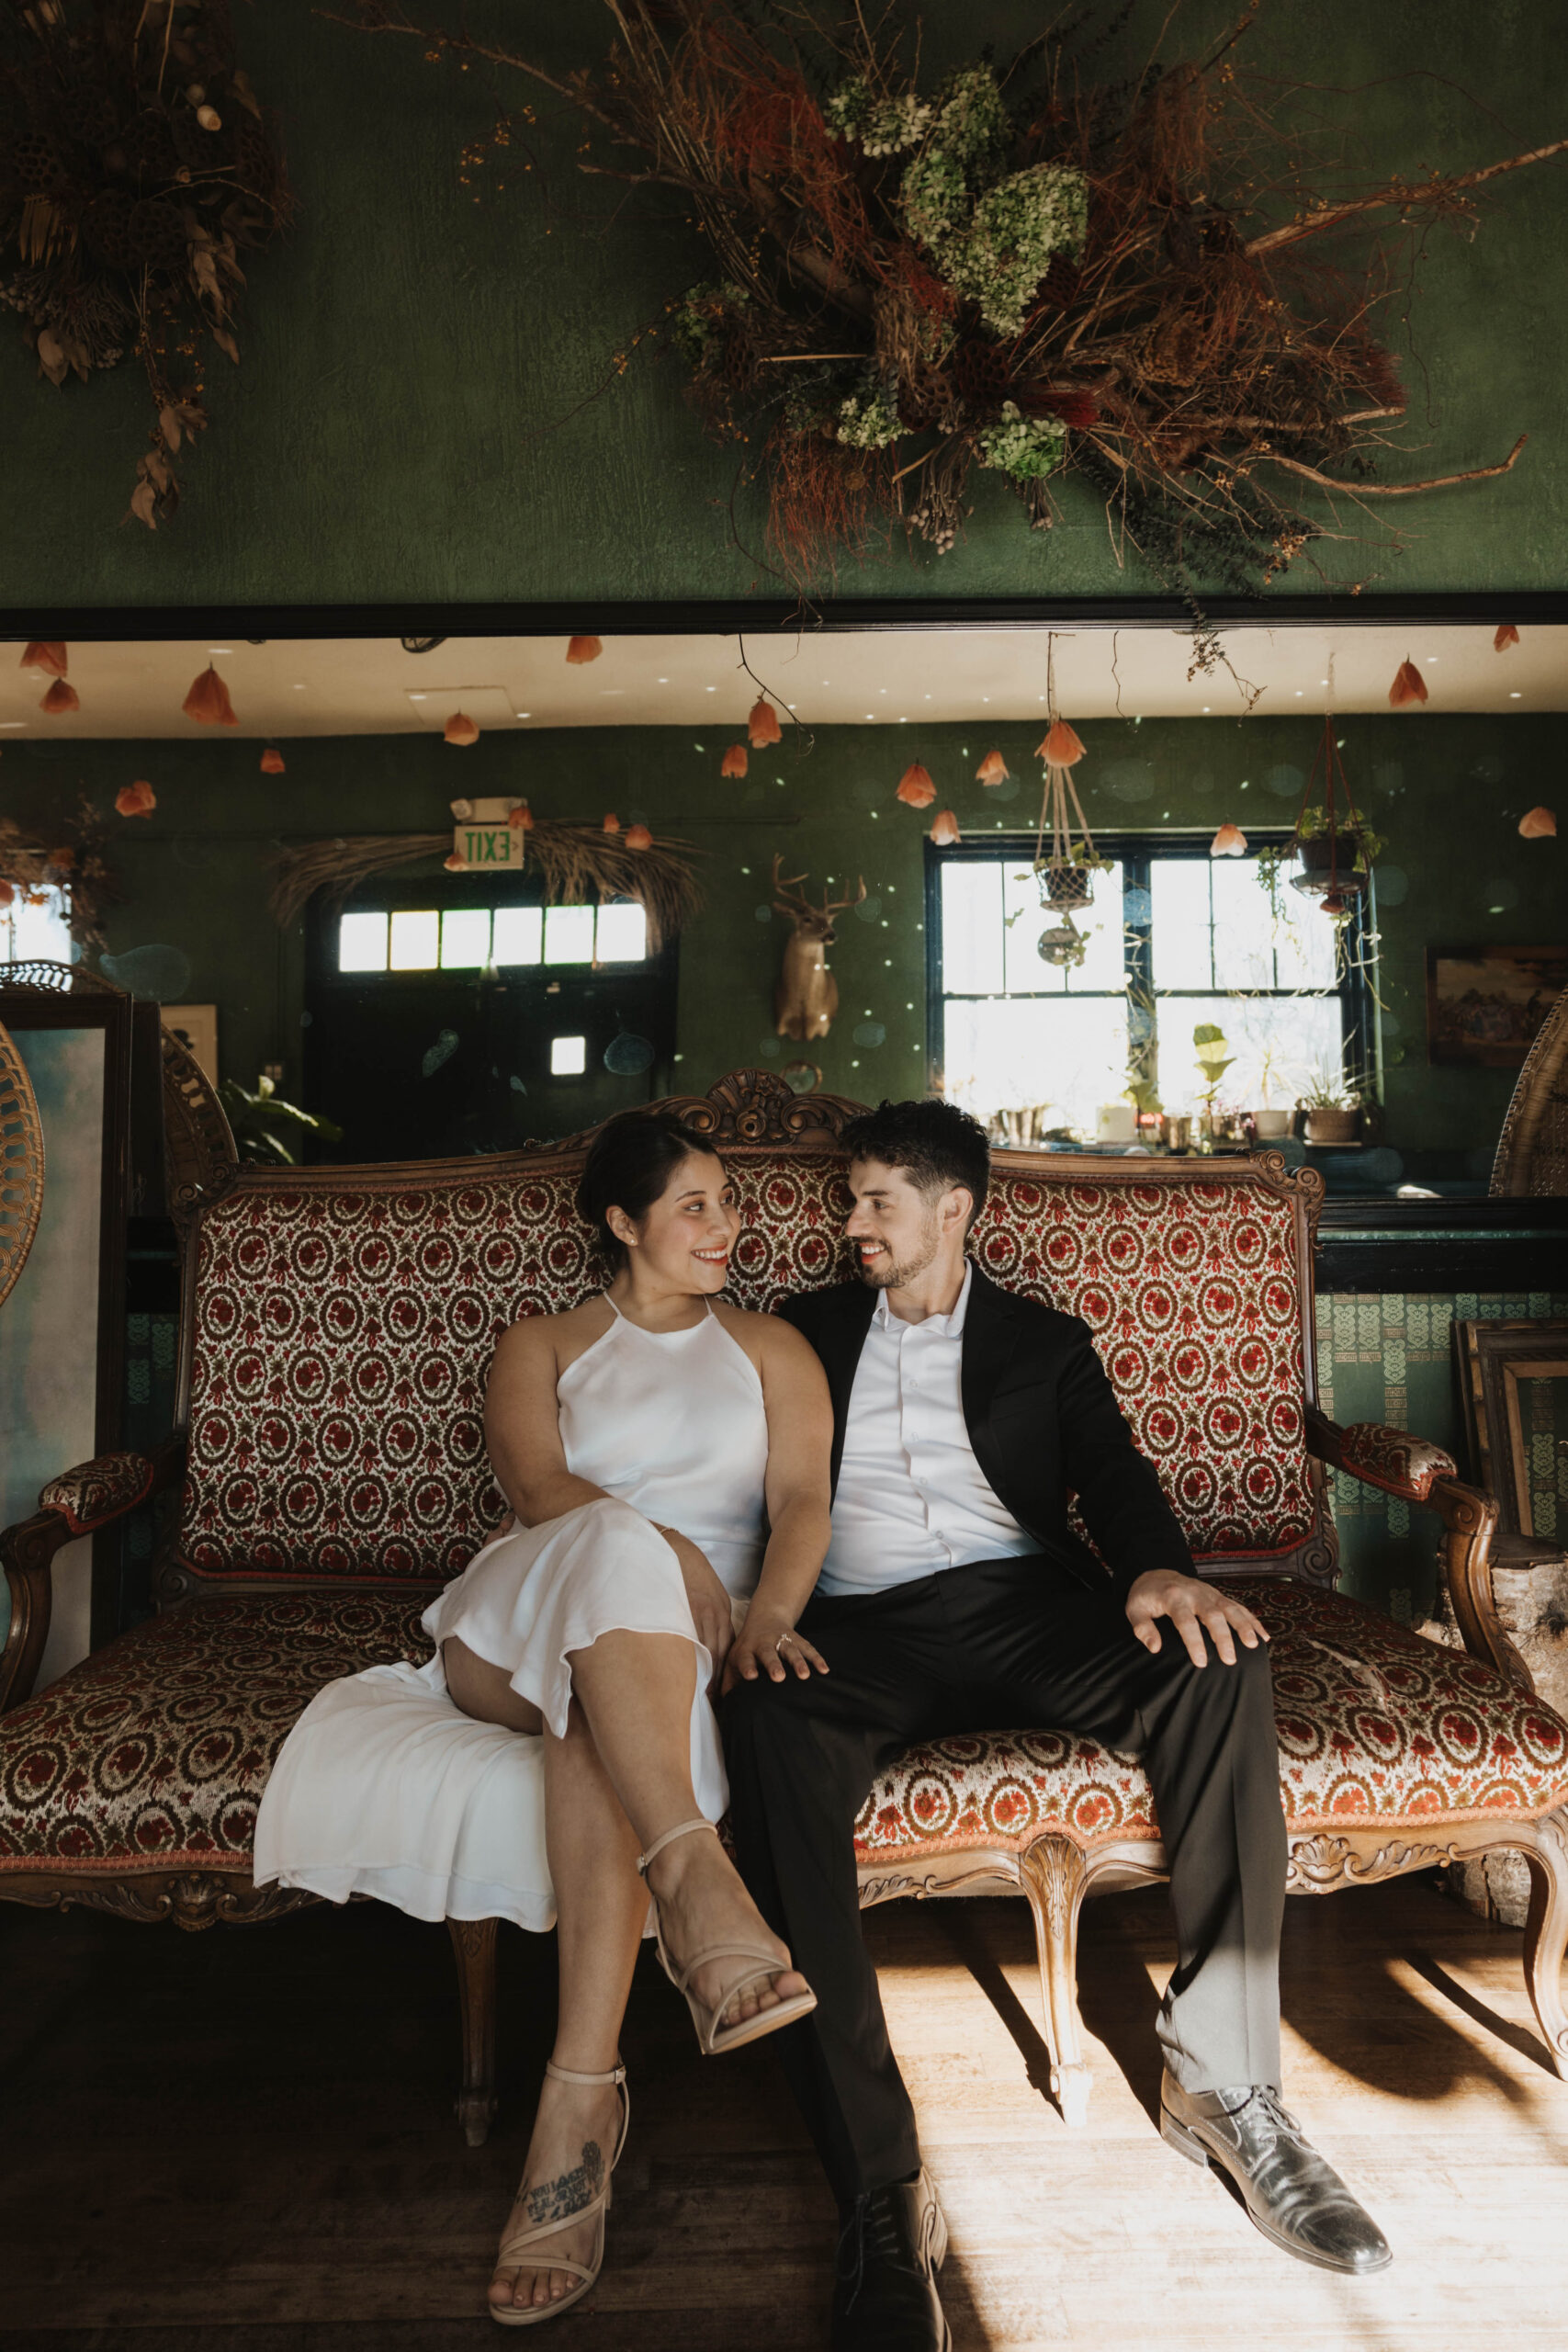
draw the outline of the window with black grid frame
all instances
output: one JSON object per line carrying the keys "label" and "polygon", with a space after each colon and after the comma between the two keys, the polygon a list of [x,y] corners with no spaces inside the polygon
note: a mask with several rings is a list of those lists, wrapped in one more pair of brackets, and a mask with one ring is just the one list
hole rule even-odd
{"label": "window with black grid frame", "polygon": [[1064,1130],[1092,1142],[1100,1106],[1124,1102],[1131,1075],[1140,1069],[1153,1080],[1164,1110],[1177,1115],[1195,1112],[1210,1081],[1194,1050],[1193,1030],[1207,1025],[1222,1031],[1231,1060],[1214,1096],[1219,1108],[1290,1107],[1314,1084],[1339,1083],[1366,1068],[1370,995],[1364,968],[1370,935],[1365,911],[1358,906],[1341,940],[1316,901],[1291,888],[1296,866],[1280,863],[1271,887],[1256,855],[1213,858],[1208,835],[1124,835],[1098,843],[1111,864],[1094,878],[1092,904],[1072,917],[1086,944],[1081,962],[1062,967],[1041,959],[1039,939],[1065,919],[1041,905],[1031,835],[927,849],[930,1051],[946,1094],[993,1125],[1001,1112],[1033,1112],[1038,1131]]}

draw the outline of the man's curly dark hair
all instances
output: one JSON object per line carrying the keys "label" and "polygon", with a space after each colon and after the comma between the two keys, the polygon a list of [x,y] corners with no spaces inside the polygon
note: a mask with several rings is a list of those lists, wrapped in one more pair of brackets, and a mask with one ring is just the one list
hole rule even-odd
{"label": "man's curly dark hair", "polygon": [[918,1190],[930,1196],[955,1186],[968,1190],[973,1204],[966,1232],[987,1199],[991,1155],[986,1131],[977,1120],[953,1103],[937,1097],[895,1102],[887,1100],[847,1124],[839,1140],[850,1160],[874,1160],[904,1172]]}

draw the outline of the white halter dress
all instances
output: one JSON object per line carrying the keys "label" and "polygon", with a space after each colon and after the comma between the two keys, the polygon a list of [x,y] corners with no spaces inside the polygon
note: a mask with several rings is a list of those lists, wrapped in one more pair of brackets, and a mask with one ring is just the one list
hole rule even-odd
{"label": "white halter dress", "polygon": [[426,1919],[505,1917],[533,1930],[551,1927],[556,1914],[545,1844],[543,1740],[466,1717],[447,1694],[439,1644],[453,1635],[505,1672],[558,1736],[572,1696],[569,1656],[613,1630],[684,1635],[698,1652],[690,1746],[694,1788],[704,1816],[717,1822],[728,1800],[716,1719],[705,1692],[713,1660],[696,1634],[675,1553],[652,1522],[676,1527],[703,1550],[729,1593],[738,1622],[759,1577],[765,1544],[766,1415],[758,1371],[710,1306],[702,1321],[682,1332],[654,1335],[621,1317],[560,1375],[557,1392],[567,1466],[606,1493],[545,1523],[494,1537],[425,1611],[421,1624],[438,1647],[425,1666],[383,1665],[326,1686],[284,1740],[261,1801],[255,1838],[254,1883],[305,1887],[333,1901],[371,1894]]}

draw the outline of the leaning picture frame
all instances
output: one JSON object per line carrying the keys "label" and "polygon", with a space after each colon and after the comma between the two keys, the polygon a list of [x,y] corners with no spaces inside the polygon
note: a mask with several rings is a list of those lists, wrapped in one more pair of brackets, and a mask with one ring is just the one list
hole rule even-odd
{"label": "leaning picture frame", "polygon": [[[5,985],[0,978],[0,1018],[29,1074],[42,1130],[44,1173],[39,1223],[28,1261],[0,1315],[0,1525],[18,1524],[37,1510],[39,1487],[68,1465],[113,1449],[118,1442],[122,1408],[126,1236],[129,1207],[132,1001],[122,995],[54,995]],[[50,1632],[37,1679],[41,1689],[115,1631],[118,1531],[106,1536],[76,1538],[56,1558]]]}
{"label": "leaning picture frame", "polygon": [[1496,1320],[1456,1319],[1452,1329],[1456,1363],[1472,1481],[1497,1498],[1502,1531],[1545,1556],[1568,1550],[1568,1318],[1509,1318]]}

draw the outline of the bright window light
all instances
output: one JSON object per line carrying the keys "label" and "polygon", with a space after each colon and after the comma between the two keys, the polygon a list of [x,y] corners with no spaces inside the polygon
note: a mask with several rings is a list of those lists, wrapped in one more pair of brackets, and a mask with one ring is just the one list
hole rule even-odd
{"label": "bright window light", "polygon": [[442,969],[482,967],[489,960],[491,949],[491,911],[487,909],[446,910],[442,914],[440,960]]}
{"label": "bright window light", "polygon": [[586,1038],[581,1035],[558,1035],[551,1040],[550,1069],[552,1076],[583,1075],[586,1069]]}
{"label": "bright window light", "polygon": [[0,960],[19,962],[39,959],[70,964],[76,959],[69,928],[69,895],[63,888],[40,885],[40,903],[33,906],[19,891],[0,918]]}
{"label": "bright window light", "polygon": [[602,906],[597,916],[597,960],[601,962],[641,962],[647,958],[647,922],[645,907],[636,901]]}
{"label": "bright window light", "polygon": [[543,912],[538,907],[513,906],[496,909],[494,915],[492,955],[496,966],[536,965],[541,961]]}
{"label": "bright window light", "polygon": [[588,966],[593,959],[594,910],[592,907],[551,907],[545,911],[544,960],[547,965],[581,963]]}
{"label": "bright window light", "polygon": [[385,971],[388,959],[388,916],[385,911],[346,913],[341,918],[339,934],[339,971]]}
{"label": "bright window light", "polygon": [[438,966],[439,915],[435,909],[394,911],[390,917],[389,968],[395,970],[429,969]]}

